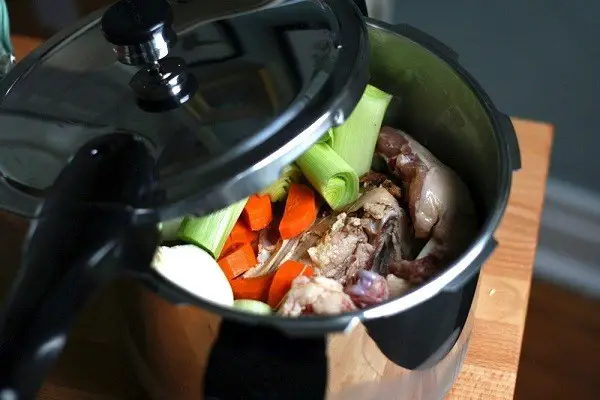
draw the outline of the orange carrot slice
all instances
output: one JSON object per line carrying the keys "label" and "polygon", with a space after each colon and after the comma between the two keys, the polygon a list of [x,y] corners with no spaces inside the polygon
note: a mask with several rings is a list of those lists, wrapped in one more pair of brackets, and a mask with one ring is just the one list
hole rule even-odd
{"label": "orange carrot slice", "polygon": [[275,273],[269,290],[268,299],[268,303],[273,309],[277,308],[291,288],[292,282],[295,278],[301,275],[308,276],[313,276],[313,268],[302,263],[292,260],[288,260],[279,267]]}
{"label": "orange carrot slice", "polygon": [[235,279],[230,281],[234,296],[234,299],[256,300],[258,301],[267,302],[269,291],[273,278],[273,274],[272,274],[246,279],[242,278]]}
{"label": "orange carrot slice", "polygon": [[258,238],[258,233],[253,231],[249,229],[245,222],[240,219],[236,223],[230,234],[227,238],[222,250],[220,258],[221,258],[230,253],[236,247],[235,245],[250,243],[252,244],[256,242]]}
{"label": "orange carrot slice", "polygon": [[218,260],[218,263],[228,279],[233,279],[255,266],[258,262],[251,244],[249,243],[234,245],[230,252]]}
{"label": "orange carrot slice", "polygon": [[269,225],[273,218],[271,202],[269,195],[256,195],[256,194],[249,197],[242,214],[247,225],[252,231],[258,231],[263,229]]}
{"label": "orange carrot slice", "polygon": [[282,239],[290,239],[297,236],[307,230],[314,222],[317,216],[317,208],[314,190],[302,184],[292,184],[289,190],[284,212],[279,228]]}
{"label": "orange carrot slice", "polygon": [[235,224],[230,235],[231,239],[236,243],[251,243],[258,239],[258,233],[251,230],[248,226],[244,221],[240,219]]}

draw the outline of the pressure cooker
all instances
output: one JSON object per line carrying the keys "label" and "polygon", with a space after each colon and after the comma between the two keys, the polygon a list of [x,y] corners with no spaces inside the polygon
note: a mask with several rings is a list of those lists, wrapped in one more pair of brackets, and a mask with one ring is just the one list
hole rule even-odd
{"label": "pressure cooker", "polygon": [[[518,145],[510,119],[500,112],[459,61],[457,53],[436,39],[406,24],[392,25],[365,17],[365,9],[348,0],[246,0],[219,2],[148,0],[121,0],[54,36],[12,68],[0,82],[0,208],[29,223],[18,274],[5,298],[0,325],[0,399],[33,399],[65,344],[75,317],[90,295],[114,281],[138,283],[123,296],[125,325],[143,330],[145,317],[161,324],[166,314],[151,313],[141,300],[154,302],[166,313],[185,307],[220,318],[220,326],[207,341],[205,375],[196,377],[206,399],[321,399],[332,393],[327,384],[333,368],[352,369],[352,365],[340,366],[328,350],[335,337],[347,337],[359,329],[366,332],[357,352],[372,344],[388,362],[421,382],[401,381],[377,398],[443,398],[460,368],[472,325],[479,272],[496,245],[493,235],[503,215],[510,191],[512,172],[521,167]],[[255,315],[214,304],[182,288],[149,267],[160,240],[157,224],[185,215],[205,215],[225,207],[267,187],[278,178],[283,168],[293,162],[333,127],[342,125],[355,108],[369,82],[396,97],[385,116],[386,123],[409,131],[461,177],[471,190],[480,222],[479,233],[466,252],[433,279],[403,295],[377,305],[331,317],[309,316],[295,318]],[[428,372],[442,368],[449,370],[442,389],[423,383]],[[375,389],[344,388],[346,398],[370,398]],[[152,336],[168,352],[170,337]],[[139,350],[143,340],[130,333],[129,338]],[[208,321],[196,330],[213,329]],[[158,359],[154,367],[170,369]],[[159,397],[180,398],[164,391]],[[341,352],[355,351],[347,345]]]}

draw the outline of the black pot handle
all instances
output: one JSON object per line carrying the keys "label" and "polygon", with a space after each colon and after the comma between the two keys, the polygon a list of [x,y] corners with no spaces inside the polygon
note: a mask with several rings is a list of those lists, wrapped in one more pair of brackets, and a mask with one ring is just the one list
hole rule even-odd
{"label": "black pot handle", "polygon": [[151,170],[154,164],[144,145],[129,135],[110,135],[92,141],[78,152],[58,178],[36,219],[32,221],[21,267],[10,293],[5,301],[0,319],[0,399],[23,400],[34,399],[47,373],[64,347],[69,330],[78,312],[90,296],[101,286],[117,276],[122,269],[150,264],[159,239],[155,218],[152,213],[134,207],[146,205],[150,185],[154,184]]}
{"label": "black pot handle", "polygon": [[212,349],[204,379],[204,391],[206,400],[285,400],[324,400],[327,387],[328,368],[325,336],[302,338],[292,338],[277,330],[265,326],[247,325],[223,319],[218,336]]}
{"label": "black pot handle", "polygon": [[364,322],[368,333],[380,350],[390,361],[403,368],[410,370],[428,369],[436,365],[447,356],[454,346],[462,333],[471,312],[479,276],[479,268],[467,282],[463,282],[461,287],[451,291],[443,291],[424,302],[406,311],[396,315],[376,319]]}

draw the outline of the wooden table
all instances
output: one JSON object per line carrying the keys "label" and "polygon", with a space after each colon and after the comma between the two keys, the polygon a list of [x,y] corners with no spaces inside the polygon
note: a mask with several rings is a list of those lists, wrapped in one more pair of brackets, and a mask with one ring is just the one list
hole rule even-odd
{"label": "wooden table", "polygon": [[[485,267],[482,275],[472,337],[466,361],[458,380],[450,394],[449,399],[476,399],[487,400],[512,399],[515,385],[537,240],[552,140],[552,126],[521,120],[514,120],[521,148],[523,169],[515,174],[510,201],[505,217],[495,236],[501,244]],[[42,400],[129,400],[146,398],[129,368],[118,340],[119,332],[112,320],[115,305],[100,296],[89,305],[79,321],[69,344],[39,396]],[[21,58],[39,44],[36,39],[13,37],[17,57]],[[0,214],[0,223],[15,224],[9,217]],[[22,228],[14,226],[17,237],[25,232]],[[14,238],[15,246],[21,236]]]}

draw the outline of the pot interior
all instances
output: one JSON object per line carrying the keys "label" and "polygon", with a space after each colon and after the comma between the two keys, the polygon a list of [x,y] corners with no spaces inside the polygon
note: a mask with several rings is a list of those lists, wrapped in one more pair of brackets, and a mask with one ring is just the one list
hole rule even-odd
{"label": "pot interior", "polygon": [[393,103],[389,107],[384,124],[403,130],[427,147],[434,155],[451,168],[465,181],[478,208],[480,223],[484,223],[497,210],[504,196],[502,181],[507,174],[508,162],[502,159],[502,145],[492,124],[491,117],[483,102],[484,93],[476,94],[472,86],[457,71],[460,67],[451,65],[426,48],[408,38],[373,25],[369,25],[369,35],[371,50],[371,61],[370,68],[372,84],[395,96]]}

